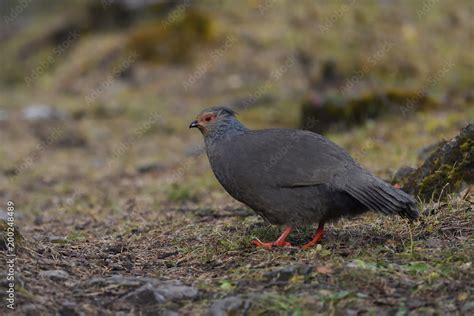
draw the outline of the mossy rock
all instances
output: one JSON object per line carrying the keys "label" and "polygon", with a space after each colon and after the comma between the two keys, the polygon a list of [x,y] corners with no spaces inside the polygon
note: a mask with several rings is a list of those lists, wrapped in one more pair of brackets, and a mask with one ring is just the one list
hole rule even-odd
{"label": "mossy rock", "polygon": [[433,198],[438,199],[443,199],[448,193],[457,192],[462,188],[464,183],[470,184],[474,184],[474,124],[470,124],[461,130],[460,134],[442,145],[429,157],[425,161],[419,168],[397,180],[404,190],[420,198],[425,201],[429,201]]}
{"label": "mossy rock", "polygon": [[[1,219],[0,220],[0,250],[4,250],[3,251],[8,249],[7,242],[7,238],[8,236],[6,234],[10,226],[5,220]],[[17,248],[21,247],[24,242],[24,239],[19,230],[17,226],[15,224],[14,229],[14,244],[15,248]]]}
{"label": "mossy rock", "polygon": [[386,114],[392,114],[405,115],[413,111],[423,111],[436,108],[440,105],[425,94],[421,94],[415,91],[406,91],[390,90],[380,94],[369,94],[358,98],[350,99],[345,99],[337,96],[321,97],[312,97],[304,101],[302,108],[302,127],[315,132],[322,133],[330,129],[343,129],[362,124],[367,120],[376,118]]}
{"label": "mossy rock", "polygon": [[115,28],[121,28],[128,27],[131,23],[133,16],[134,11],[127,7],[125,2],[119,1],[110,1],[106,4],[102,1],[93,1],[88,3],[87,8],[87,15],[88,19],[89,27],[93,30],[108,28],[112,29]]}
{"label": "mossy rock", "polygon": [[138,28],[130,33],[127,42],[127,48],[133,53],[137,53],[140,59],[158,63],[181,63],[190,61],[195,50],[210,43],[214,42],[216,37],[212,19],[205,13],[195,10],[187,9],[181,14],[174,15],[174,19],[170,20],[165,17],[161,20],[149,23]]}

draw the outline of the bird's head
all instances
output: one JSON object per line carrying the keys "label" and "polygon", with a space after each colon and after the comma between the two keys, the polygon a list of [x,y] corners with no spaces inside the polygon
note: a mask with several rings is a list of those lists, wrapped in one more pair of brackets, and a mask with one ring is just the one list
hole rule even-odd
{"label": "bird's head", "polygon": [[214,134],[218,131],[223,131],[229,128],[235,127],[236,128],[242,126],[239,121],[235,118],[236,112],[228,108],[224,107],[212,107],[202,111],[197,115],[197,119],[190,124],[189,128],[198,128],[204,136]]}

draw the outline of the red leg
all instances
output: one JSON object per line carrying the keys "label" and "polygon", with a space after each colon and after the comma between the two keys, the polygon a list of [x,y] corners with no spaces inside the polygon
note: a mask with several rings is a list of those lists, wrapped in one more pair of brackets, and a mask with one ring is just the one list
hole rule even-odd
{"label": "red leg", "polygon": [[316,233],[312,240],[302,246],[302,249],[308,249],[316,245],[322,239],[324,232],[324,223],[320,223],[319,225]]}
{"label": "red leg", "polygon": [[283,232],[278,238],[276,241],[272,242],[262,242],[258,240],[252,240],[252,244],[256,246],[256,247],[271,248],[274,246],[278,247],[291,246],[291,244],[290,243],[286,241],[286,239],[290,233],[291,233],[292,229],[291,227],[286,227]]}

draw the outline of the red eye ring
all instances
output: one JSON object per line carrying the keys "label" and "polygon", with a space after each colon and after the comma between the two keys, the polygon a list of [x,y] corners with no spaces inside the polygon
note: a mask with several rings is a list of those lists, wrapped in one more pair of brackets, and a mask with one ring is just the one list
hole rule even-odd
{"label": "red eye ring", "polygon": [[206,122],[210,122],[211,121],[211,117],[206,117],[205,120]]}

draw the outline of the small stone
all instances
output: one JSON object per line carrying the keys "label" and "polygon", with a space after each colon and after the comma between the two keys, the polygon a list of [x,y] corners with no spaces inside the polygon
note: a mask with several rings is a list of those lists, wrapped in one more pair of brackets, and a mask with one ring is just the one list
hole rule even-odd
{"label": "small stone", "polygon": [[462,306],[461,311],[466,315],[470,314],[473,315],[474,313],[474,301],[470,301],[468,302]]}
{"label": "small stone", "polygon": [[123,297],[124,300],[130,301],[135,304],[139,304],[148,305],[164,303],[167,300],[163,296],[156,292],[152,284],[148,283]]}
{"label": "small stone", "polygon": [[0,122],[5,121],[9,120],[8,119],[8,115],[6,111],[0,110]]}
{"label": "small stone", "polygon": [[67,243],[67,237],[62,236],[58,236],[52,235],[47,237],[47,240],[52,243]]}
{"label": "small stone", "polygon": [[272,281],[281,282],[288,282],[293,276],[296,272],[295,268],[291,267],[286,267],[281,269],[267,273],[265,275],[269,281],[272,280]]}
{"label": "small stone", "polygon": [[47,105],[41,104],[34,104],[29,106],[23,110],[23,118],[28,121],[49,120],[54,120],[63,119],[67,117],[65,113]]}
{"label": "small stone", "polygon": [[[15,271],[15,286],[19,285],[21,287],[25,287],[25,279],[24,275],[17,271],[16,273]],[[7,272],[1,272],[0,275],[0,287],[5,288],[5,290],[8,286],[10,282],[7,278]]]}
{"label": "small stone", "polygon": [[105,277],[96,277],[86,281],[86,286],[97,286],[101,287],[109,285],[116,285],[123,286],[136,287],[142,285],[146,283],[154,283],[158,281],[152,278],[138,277],[132,277],[120,275],[116,274],[118,275],[113,275],[109,277],[103,278]]}
{"label": "small stone", "polygon": [[245,299],[239,296],[232,296],[219,300],[215,301],[211,306],[208,311],[208,316],[221,316],[236,315],[234,316],[246,315],[251,305],[251,301],[249,299]]}
{"label": "small stone", "polygon": [[174,284],[167,284],[156,287],[156,292],[163,296],[168,300],[172,300],[173,301],[183,299],[195,299],[198,295],[198,291],[196,288],[179,284],[179,283]]}
{"label": "small stone", "polygon": [[44,308],[42,305],[36,304],[26,304],[21,307],[22,312],[27,316],[35,316],[40,315],[44,313]]}
{"label": "small stone", "polygon": [[80,315],[76,310],[77,304],[73,302],[67,301],[65,302],[64,302],[60,310],[59,311],[59,315],[62,316],[76,316]]}
{"label": "small stone", "polygon": [[[8,212],[2,209],[0,209],[0,219],[5,221],[7,220],[9,216],[8,217]],[[24,218],[24,217],[23,213],[19,212],[20,211],[15,210],[14,215],[15,220],[20,220]]]}
{"label": "small stone", "polygon": [[279,283],[285,283],[289,281],[293,276],[298,275],[307,275],[312,272],[313,268],[313,267],[305,265],[295,265],[297,266],[292,266],[286,267],[273,271],[266,273],[265,276],[269,282],[270,281],[271,281]]}
{"label": "small stone", "polygon": [[125,296],[124,299],[132,301],[137,304],[156,304],[163,303],[167,301],[177,301],[183,299],[193,299],[198,296],[199,292],[196,288],[184,285],[179,282],[171,282],[161,283],[157,280],[150,280],[150,281]]}
{"label": "small stone", "polygon": [[38,274],[42,277],[48,278],[54,281],[61,281],[66,280],[69,278],[69,274],[66,271],[62,270],[50,270],[46,271],[42,271]]}

